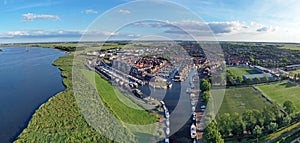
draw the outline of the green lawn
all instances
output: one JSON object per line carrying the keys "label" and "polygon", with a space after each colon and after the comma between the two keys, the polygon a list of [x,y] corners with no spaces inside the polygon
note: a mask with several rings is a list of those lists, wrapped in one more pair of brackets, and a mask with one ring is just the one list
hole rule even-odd
{"label": "green lawn", "polygon": [[237,76],[240,76],[250,74],[258,74],[259,72],[253,69],[249,68],[241,68],[235,67],[231,67],[226,69],[229,70],[229,71]]}
{"label": "green lawn", "polygon": [[241,87],[239,88],[230,88],[226,89],[224,98],[220,109],[218,113],[218,116],[223,114],[226,113],[232,113],[236,112],[240,114],[241,114],[247,109],[254,109],[261,110],[266,106],[270,105],[270,103],[265,100],[265,99],[261,97],[260,93],[256,91],[251,87]]}
{"label": "green lawn", "polygon": [[273,84],[260,85],[256,86],[259,89],[271,99],[275,102],[276,102],[282,105],[286,100],[290,100],[295,104],[296,108],[296,112],[300,112],[300,87],[293,84],[287,81],[283,81],[285,82],[280,82]]}

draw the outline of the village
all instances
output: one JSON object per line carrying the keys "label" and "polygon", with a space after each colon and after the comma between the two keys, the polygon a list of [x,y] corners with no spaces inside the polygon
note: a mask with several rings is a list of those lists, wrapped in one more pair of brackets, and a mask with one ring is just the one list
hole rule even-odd
{"label": "village", "polygon": [[[238,86],[242,85],[252,86],[256,92],[261,92],[257,85],[273,83],[287,79],[294,81],[299,80],[298,76],[291,75],[290,71],[294,71],[299,69],[300,65],[285,65],[282,67],[271,66],[263,67],[264,64],[259,64],[250,58],[242,55],[229,55],[231,50],[224,51],[225,55],[224,60],[219,56],[204,52],[200,47],[195,44],[185,43],[180,43],[185,52],[180,51],[180,47],[172,44],[165,44],[151,47],[131,48],[115,48],[85,53],[89,57],[86,64],[90,69],[94,69],[103,77],[111,81],[113,85],[125,92],[133,95],[136,100],[142,100],[144,107],[153,109],[159,107],[163,109],[163,113],[164,119],[160,121],[165,124],[164,133],[165,138],[163,142],[169,142],[172,138],[171,134],[172,130],[170,120],[171,116],[171,112],[168,108],[168,101],[165,101],[158,96],[149,95],[152,93],[144,90],[144,86],[157,90],[172,90],[173,86],[176,82],[187,85],[186,93],[190,100],[191,108],[190,110],[191,114],[189,125],[190,138],[194,142],[201,142],[203,137],[204,128],[204,124],[203,120],[207,102],[204,96],[205,92],[196,87],[195,76],[198,78],[197,83],[204,79],[210,80],[211,84],[222,85],[225,79],[228,87],[232,86],[230,90],[239,90]],[[262,99],[258,100],[265,100],[271,104],[277,104],[268,95],[261,94]],[[225,78],[220,74],[226,67],[226,76]],[[287,115],[284,107],[280,106],[280,111]],[[243,48],[242,51],[247,51],[247,48]],[[248,105],[244,103],[240,104],[244,106]],[[247,89],[248,92],[253,89]],[[216,117],[220,118],[221,114]],[[214,57],[209,59],[206,57]]]}

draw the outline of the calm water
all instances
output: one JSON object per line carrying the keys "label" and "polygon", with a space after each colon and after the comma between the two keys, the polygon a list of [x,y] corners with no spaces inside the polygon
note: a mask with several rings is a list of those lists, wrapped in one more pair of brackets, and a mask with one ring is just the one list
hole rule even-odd
{"label": "calm water", "polygon": [[[192,142],[191,138],[190,137],[190,127],[193,122],[191,117],[192,115],[192,108],[190,100],[190,96],[186,92],[187,87],[191,87],[189,85],[189,80],[185,80],[184,82],[172,82],[173,85],[171,89],[164,90],[162,89],[151,90],[149,86],[139,86],[139,89],[142,90],[145,95],[150,95],[155,98],[159,100],[163,100],[165,102],[166,106],[170,112],[170,126],[171,136],[169,137],[171,142],[178,143],[182,142],[187,143]],[[196,71],[191,71],[187,79],[189,79],[194,75]]]}
{"label": "calm water", "polygon": [[0,48],[5,51],[0,53],[0,143],[5,143],[12,142],[26,126],[32,115],[39,106],[47,101],[51,97],[57,93],[65,89],[62,83],[61,71],[56,67],[52,65],[52,62],[59,57],[66,54],[57,50],[45,48],[29,48],[19,47],[17,48]]}

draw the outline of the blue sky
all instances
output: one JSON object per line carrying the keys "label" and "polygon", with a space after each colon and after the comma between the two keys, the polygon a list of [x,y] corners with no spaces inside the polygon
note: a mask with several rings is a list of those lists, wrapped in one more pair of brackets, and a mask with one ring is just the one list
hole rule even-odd
{"label": "blue sky", "polygon": [[252,41],[289,42],[300,42],[300,20],[299,16],[300,12],[299,8],[300,4],[297,0],[190,0],[172,0],[168,1],[158,0],[148,1],[110,0],[29,0],[0,0],[0,15],[1,19],[0,30],[0,43],[23,42],[45,42],[68,41],[91,40],[122,39],[148,39],[145,37],[153,37],[171,39],[188,39],[192,37],[197,40],[209,40]]}

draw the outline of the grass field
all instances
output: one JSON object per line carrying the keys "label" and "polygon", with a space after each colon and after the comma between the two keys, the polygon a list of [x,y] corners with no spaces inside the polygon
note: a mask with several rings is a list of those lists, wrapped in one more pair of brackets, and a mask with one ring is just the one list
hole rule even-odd
{"label": "grass field", "polygon": [[296,107],[296,112],[300,112],[300,87],[293,84],[287,81],[283,81],[285,82],[280,82],[273,84],[260,85],[256,86],[259,89],[266,95],[275,102],[279,103],[281,105],[287,100],[291,100],[294,104]]}
{"label": "grass field", "polygon": [[227,68],[228,71],[229,69],[229,71],[237,76],[241,76],[247,74],[258,74],[259,72],[253,69],[249,68],[244,68],[230,67],[232,68]]}
{"label": "grass field", "polygon": [[224,98],[220,109],[218,113],[218,116],[223,114],[226,113],[232,113],[236,112],[240,114],[241,114],[247,109],[256,109],[261,111],[264,107],[270,105],[270,103],[265,100],[265,99],[261,97],[260,93],[256,91],[251,87],[241,87],[239,88],[230,88],[226,89]]}
{"label": "grass field", "polygon": [[299,74],[300,73],[300,69],[291,71],[288,71],[294,75],[295,74]]}
{"label": "grass field", "polygon": [[278,48],[283,49],[296,50],[300,50],[300,44],[284,44],[286,45],[282,45]]}

